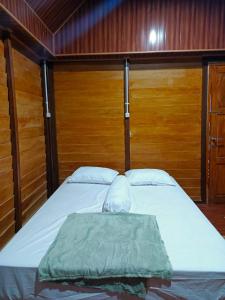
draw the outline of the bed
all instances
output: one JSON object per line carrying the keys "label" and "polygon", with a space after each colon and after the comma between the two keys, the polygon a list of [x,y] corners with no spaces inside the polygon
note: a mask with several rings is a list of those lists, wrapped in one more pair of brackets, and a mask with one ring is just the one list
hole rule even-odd
{"label": "bed", "polygon": [[[146,299],[189,299],[193,300],[202,299],[225,299],[225,242],[223,238],[182,189],[174,180],[175,186],[132,186],[132,203],[131,212],[156,215],[158,226],[173,268],[173,275],[171,281],[153,280],[150,284]],[[72,285],[64,285],[57,283],[39,283],[37,279],[37,270],[39,263],[56,236],[59,229],[68,215],[74,212],[101,212],[103,203],[109,186],[98,184],[72,184],[65,181],[59,188],[15,236],[0,253],[0,300],[13,299],[76,299],[137,299],[132,296],[112,294],[97,290],[91,292],[83,288],[77,288]]]}

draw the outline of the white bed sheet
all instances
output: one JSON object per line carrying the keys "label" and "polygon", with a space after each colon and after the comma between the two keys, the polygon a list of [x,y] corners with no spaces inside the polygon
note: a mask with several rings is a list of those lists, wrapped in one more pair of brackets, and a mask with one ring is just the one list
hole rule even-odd
{"label": "white bed sheet", "polygon": [[[183,299],[198,300],[207,299],[211,300],[220,299],[225,299],[225,241],[180,187],[176,186],[158,186],[132,187],[132,207],[131,212],[156,215],[161,235],[166,247],[174,272],[171,282],[157,281],[151,284],[146,299]],[[0,253],[0,299],[22,299],[27,300],[36,299],[118,299],[116,295],[100,292],[87,293],[86,289],[80,290],[70,285],[64,286],[60,284],[40,284],[36,280],[38,264],[55,238],[60,227],[63,223],[67,215],[73,212],[100,212],[109,186],[90,184],[70,184],[64,183],[33,217],[17,234]]]}

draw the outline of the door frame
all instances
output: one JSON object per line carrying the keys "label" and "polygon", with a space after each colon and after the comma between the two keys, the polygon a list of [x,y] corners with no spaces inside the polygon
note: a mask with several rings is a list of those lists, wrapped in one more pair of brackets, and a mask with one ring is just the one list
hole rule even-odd
{"label": "door frame", "polygon": [[210,66],[213,65],[217,65],[224,64],[225,66],[225,60],[223,59],[218,59],[208,58],[207,60],[203,60],[203,86],[202,109],[202,171],[201,169],[202,176],[201,189],[202,199],[201,203],[211,204],[209,197],[209,171],[210,165],[209,154],[209,120],[210,104],[211,98],[210,100],[209,85]]}
{"label": "door frame", "polygon": [[201,202],[199,203],[208,203],[207,185],[208,179],[208,145],[207,141],[208,137],[208,97],[209,89],[208,91],[209,75],[209,64],[208,60],[206,61],[203,60],[202,65],[202,109],[201,136]]}

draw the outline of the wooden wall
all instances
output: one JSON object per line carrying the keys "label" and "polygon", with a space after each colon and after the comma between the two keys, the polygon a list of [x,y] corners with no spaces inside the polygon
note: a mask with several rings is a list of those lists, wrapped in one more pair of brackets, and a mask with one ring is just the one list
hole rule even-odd
{"label": "wooden wall", "polygon": [[141,52],[156,51],[181,51],[216,49],[225,49],[225,2],[220,0],[148,0],[118,0],[112,1],[104,0],[87,0],[75,13],[55,35],[55,54],[59,55],[101,53]]}
{"label": "wooden wall", "polygon": [[26,1],[30,6],[37,14],[43,21],[53,33],[58,30],[61,25],[63,25],[64,22],[71,14],[73,12],[80,7],[84,1],[80,0],[26,0]]}
{"label": "wooden wall", "polygon": [[47,178],[46,152],[48,148],[46,142],[49,137],[46,131],[46,126],[44,116],[41,69],[40,65],[34,62],[17,50],[12,47],[11,38],[5,37],[4,42],[0,41],[0,148],[0,250],[14,234],[35,212],[47,198]]}
{"label": "wooden wall", "polygon": [[180,184],[193,200],[201,200],[201,125],[202,71],[201,67],[178,67],[168,66],[164,68],[159,68],[154,69],[149,65],[149,69],[133,70],[130,73],[130,104],[131,116],[130,120],[131,142],[131,168],[158,168],[167,170]]}
{"label": "wooden wall", "polygon": [[80,166],[88,165],[93,166],[100,166],[114,168],[124,172],[125,157],[124,159],[124,136],[123,103],[123,71],[119,70],[77,70],[75,66],[56,66],[54,76],[56,115],[59,173],[60,182],[64,179]]}
{"label": "wooden wall", "polygon": [[[11,29],[18,35],[18,27],[22,27],[23,31],[27,33],[53,55],[60,56],[66,55],[109,54],[159,52],[209,50],[225,50],[225,2],[221,0],[148,0],[89,0],[77,1],[67,0],[63,1],[57,0],[0,0],[0,24]],[[10,26],[11,20],[4,21],[5,17],[1,14],[2,10],[6,11],[18,25]],[[28,42],[29,36],[23,38],[35,52],[39,46],[34,43]],[[39,50],[45,57],[46,51]]]}
{"label": "wooden wall", "polygon": [[[131,168],[157,168],[167,170],[180,184],[192,199],[197,201],[201,200],[201,129],[202,99],[202,66],[176,66],[169,64],[164,66],[156,65],[131,65],[130,78],[130,143],[131,153],[130,162]],[[125,138],[124,133],[124,116],[123,105],[124,101],[123,88],[123,75],[122,71],[109,70],[103,71],[80,70],[71,65],[56,65],[54,78],[56,107],[57,135],[60,182],[78,167],[84,165],[93,165],[106,166],[123,171],[125,162],[124,149]]]}
{"label": "wooden wall", "polygon": [[13,181],[13,177],[11,147],[10,117],[9,112],[8,94],[6,74],[6,64],[4,56],[4,46],[2,41],[0,41],[0,125],[0,189],[0,249],[14,233],[15,229],[14,210],[14,202]]}
{"label": "wooden wall", "polygon": [[46,177],[46,165],[45,142],[44,129],[43,106],[43,101],[41,83],[40,66],[30,60],[17,51],[13,49],[13,58],[15,82],[16,99],[18,122],[19,146],[20,151],[21,187],[22,215],[22,221],[25,222],[40,206],[47,198]]}
{"label": "wooden wall", "polygon": [[[23,26],[24,31],[30,32],[29,33],[29,34],[41,43],[45,47],[52,52],[53,52],[53,37],[52,33],[48,27],[41,20],[24,0],[0,0],[0,8],[6,10],[8,14],[14,18],[18,23],[18,24]],[[0,24],[1,22],[3,20],[0,20]],[[7,27],[10,25],[9,23]]]}

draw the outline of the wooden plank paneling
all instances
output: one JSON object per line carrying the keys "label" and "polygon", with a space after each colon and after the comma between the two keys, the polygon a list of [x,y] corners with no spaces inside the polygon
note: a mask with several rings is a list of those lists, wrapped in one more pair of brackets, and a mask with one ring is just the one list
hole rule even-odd
{"label": "wooden plank paneling", "polygon": [[[16,99],[18,119],[19,144],[20,150],[20,161],[21,183],[22,218],[23,223],[34,213],[41,203],[39,200],[40,196],[41,192],[42,196],[42,202],[47,199],[46,178],[46,161],[44,129],[43,106],[43,102],[40,71],[40,66],[31,61],[16,50],[13,50],[14,68]],[[40,191],[40,193],[35,193],[36,190]],[[24,201],[26,201],[26,205],[24,208]]]}
{"label": "wooden plank paneling", "polygon": [[50,29],[54,33],[64,22],[74,11],[80,7],[85,0],[52,0],[27,0],[27,2],[34,10],[37,14]]}
{"label": "wooden plank paneling", "polygon": [[10,238],[14,235],[15,231],[15,222],[13,221],[0,235],[0,248],[2,248]]}
{"label": "wooden plank paneling", "polygon": [[23,24],[11,13],[4,7],[0,5],[0,26],[4,37],[6,32],[10,32],[12,40],[13,47],[19,51],[23,53],[32,60],[38,63],[43,59],[48,59],[52,58],[53,53],[53,49],[51,50],[46,47],[42,42],[27,30]]}
{"label": "wooden plank paneling", "polygon": [[201,200],[200,188],[201,172],[201,107],[202,85],[202,72],[201,67],[180,67],[175,68],[171,66],[166,68],[143,70],[134,70],[130,71],[130,107],[131,117],[130,121],[131,127],[131,168],[154,168],[165,169],[177,180],[193,200]]}
{"label": "wooden plank paneling", "polygon": [[57,140],[59,167],[59,176],[61,181],[78,167],[86,165],[93,166],[100,166],[112,168],[124,171],[124,165],[125,161],[124,154],[124,123],[123,116],[124,112],[123,105],[123,70],[93,71],[94,70],[81,71],[77,71],[74,66],[74,70],[70,67],[70,71],[61,69],[55,69],[54,78],[56,109]]}
{"label": "wooden plank paneling", "polygon": [[46,200],[47,194],[47,192],[45,192],[42,194],[39,193],[36,197],[35,201],[30,204],[30,206],[28,206],[25,210],[24,208],[23,217],[25,223],[30,217],[33,213],[35,211],[41,207]]}
{"label": "wooden plank paneling", "polygon": [[1,126],[0,131],[0,225],[0,249],[11,238],[15,231],[14,203],[13,181],[12,158],[10,123],[9,107],[8,98],[7,80],[6,73],[6,63],[4,55],[4,45],[2,41],[0,41],[0,106],[0,111],[5,113],[4,114],[0,113],[0,122]]}
{"label": "wooden plank paneling", "polygon": [[10,118],[11,139],[12,153],[13,179],[14,185],[14,197],[15,219],[15,228],[17,232],[22,226],[21,207],[21,194],[20,171],[19,147],[18,130],[18,121],[17,117],[16,96],[15,90],[14,71],[13,63],[12,46],[10,37],[7,33],[4,40],[4,46],[6,62],[7,81],[8,91],[9,110]]}
{"label": "wooden plank paneling", "polygon": [[221,49],[225,49],[225,2],[220,0],[148,0],[116,0],[118,1],[87,0],[83,6],[74,14],[55,36],[55,42],[56,54],[77,54],[100,53],[110,53],[166,51]]}
{"label": "wooden plank paneling", "polygon": [[[46,173],[47,179],[47,186],[48,198],[52,195],[58,187],[59,183],[58,174],[58,157],[56,137],[55,99],[54,96],[54,85],[53,64],[44,62],[41,66],[42,84],[43,94],[44,98],[44,102],[48,101],[48,106],[44,105],[44,115],[48,117],[45,117],[45,135],[46,153],[47,175]],[[49,119],[49,114],[51,116]]]}
{"label": "wooden plank paneling", "polygon": [[225,205],[223,204],[217,205],[219,204],[209,205],[203,204],[199,204],[199,208],[210,221],[220,233],[221,235],[225,236]]}
{"label": "wooden plank paneling", "polygon": [[11,16],[19,22],[19,24],[23,26],[23,29],[27,31],[36,39],[52,52],[53,52],[53,37],[52,33],[46,25],[41,20],[29,6],[24,0],[0,0],[0,7],[1,7],[7,11]]}
{"label": "wooden plank paneling", "polygon": [[5,214],[6,216],[8,212],[14,209],[14,200],[15,199],[11,198],[9,199],[4,202],[0,204],[0,219],[4,218]]}

